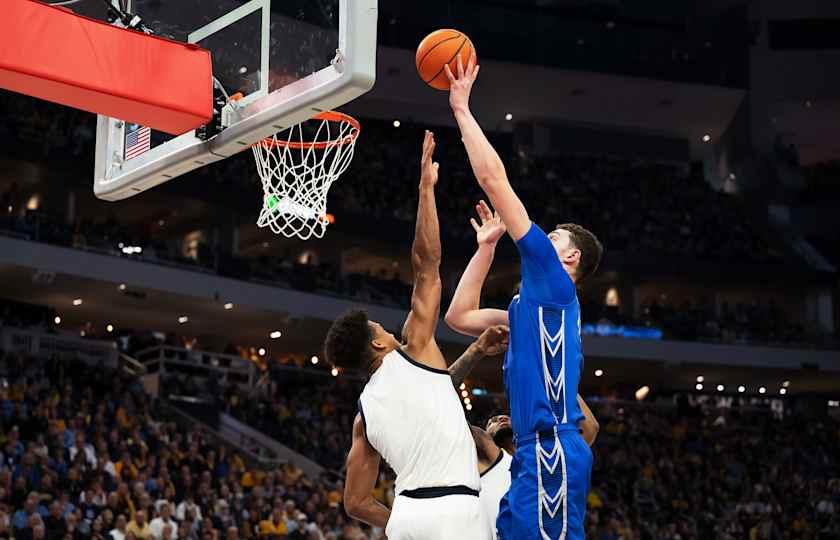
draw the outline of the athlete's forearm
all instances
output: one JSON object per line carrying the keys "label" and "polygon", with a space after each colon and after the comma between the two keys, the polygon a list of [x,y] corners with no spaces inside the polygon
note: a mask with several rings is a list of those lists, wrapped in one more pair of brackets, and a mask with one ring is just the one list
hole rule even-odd
{"label": "athlete's forearm", "polygon": [[366,498],[353,504],[354,506],[345,508],[349,515],[355,519],[376,527],[384,529],[390,516],[390,510],[386,507],[377,501],[371,496],[367,496]]}
{"label": "athlete's forearm", "polygon": [[412,262],[415,273],[426,273],[439,270],[441,258],[441,247],[439,225],[435,199],[434,186],[421,182],[419,190],[419,198],[416,222],[415,236],[412,248]]}
{"label": "athlete's forearm", "polygon": [[480,350],[474,342],[466,350],[449,368],[449,372],[454,385],[458,385],[469,375],[478,361],[485,356],[484,352]]}
{"label": "athlete's forearm", "polygon": [[467,107],[457,107],[453,111],[461,133],[462,139],[468,155],[469,160],[476,178],[483,187],[488,183],[496,181],[507,181],[504,165],[501,159],[485,135],[483,131],[471,112]]}
{"label": "athlete's forearm", "polygon": [[479,309],[481,291],[495,256],[495,245],[479,244],[478,248],[465,269],[459,281],[446,315],[446,321],[451,324],[457,324],[458,320],[466,314]]}

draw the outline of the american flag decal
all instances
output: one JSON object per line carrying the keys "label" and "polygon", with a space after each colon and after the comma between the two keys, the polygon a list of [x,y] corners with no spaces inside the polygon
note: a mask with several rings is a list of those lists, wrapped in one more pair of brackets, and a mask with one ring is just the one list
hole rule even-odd
{"label": "american flag decal", "polygon": [[140,125],[127,123],[127,131],[125,137],[125,150],[124,155],[126,160],[131,159],[149,151],[150,147],[151,129]]}

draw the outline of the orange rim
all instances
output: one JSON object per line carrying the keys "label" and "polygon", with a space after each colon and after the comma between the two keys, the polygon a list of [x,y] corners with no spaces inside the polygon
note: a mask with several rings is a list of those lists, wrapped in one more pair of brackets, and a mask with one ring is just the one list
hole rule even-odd
{"label": "orange rim", "polygon": [[268,137],[260,141],[258,144],[266,148],[281,147],[286,147],[294,149],[307,149],[312,148],[319,149],[323,149],[336,146],[340,146],[354,142],[361,130],[360,123],[356,119],[349,115],[336,111],[322,111],[310,119],[312,120],[319,120],[350,124],[352,128],[349,134],[341,138],[328,141],[318,142],[296,142]]}

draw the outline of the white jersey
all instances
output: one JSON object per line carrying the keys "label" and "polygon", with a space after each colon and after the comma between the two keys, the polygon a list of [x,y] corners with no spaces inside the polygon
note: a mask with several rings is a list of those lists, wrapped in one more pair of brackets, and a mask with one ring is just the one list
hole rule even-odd
{"label": "white jersey", "polygon": [[496,539],[496,521],[499,511],[500,502],[502,498],[509,490],[511,483],[510,467],[512,462],[512,457],[504,450],[500,450],[499,456],[495,463],[488,468],[485,472],[481,474],[480,481],[481,487],[479,496],[484,512],[486,518],[493,533],[493,538]]}
{"label": "white jersey", "polygon": [[475,445],[459,399],[448,371],[431,368],[412,360],[403,350],[397,349],[385,355],[381,364],[365,386],[358,402],[368,441],[396,472],[395,491],[398,495],[407,490],[453,486],[464,486],[477,491],[480,486]]}

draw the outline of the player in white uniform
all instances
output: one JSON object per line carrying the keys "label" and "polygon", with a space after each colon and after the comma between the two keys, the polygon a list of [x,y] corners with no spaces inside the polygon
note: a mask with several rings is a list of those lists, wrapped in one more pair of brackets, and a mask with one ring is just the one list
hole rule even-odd
{"label": "player in white uniform", "polygon": [[[488,540],[493,536],[478,498],[480,484],[475,445],[444,359],[434,337],[439,315],[441,284],[439,269],[441,250],[434,191],[438,176],[438,166],[432,159],[435,144],[432,133],[426,132],[423,148],[415,240],[412,249],[414,284],[410,310],[403,329],[403,345],[379,324],[368,320],[364,311],[351,311],[335,320],[324,343],[327,360],[337,366],[366,365],[371,375],[359,399],[359,411],[354,422],[352,444],[348,457],[344,504],[348,515],[374,526],[385,528],[388,540],[441,539]],[[372,495],[383,456],[396,473],[395,502],[390,510],[375,500]],[[492,328],[471,347],[473,353],[480,355],[508,337],[506,331]]]}

